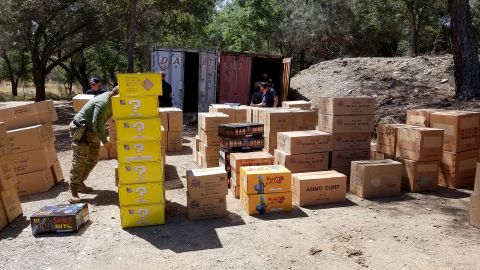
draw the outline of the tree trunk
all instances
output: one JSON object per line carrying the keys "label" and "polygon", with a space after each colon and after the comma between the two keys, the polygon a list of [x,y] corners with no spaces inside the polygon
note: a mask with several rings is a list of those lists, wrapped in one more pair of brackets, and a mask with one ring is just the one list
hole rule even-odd
{"label": "tree trunk", "polygon": [[33,79],[36,91],[35,102],[44,101],[46,98],[45,90],[46,90],[45,84],[46,80],[46,76],[45,73],[40,70],[34,68],[33,73]]}
{"label": "tree trunk", "polygon": [[17,97],[18,95],[18,87],[19,79],[17,79],[19,78],[15,79],[10,83],[12,83],[11,87],[12,95],[13,97]]}
{"label": "tree trunk", "polygon": [[17,95],[18,97],[18,85],[16,82],[15,75],[9,58],[6,51],[4,50],[3,49],[1,55],[5,62],[8,74],[9,79],[11,84],[11,88],[12,96],[16,97]]}
{"label": "tree trunk", "polygon": [[454,57],[454,70],[456,89],[456,93],[455,97],[460,100],[467,100],[480,97],[480,66],[474,35],[471,17],[470,6],[468,0],[448,0],[448,6],[451,22],[451,39]]}
{"label": "tree trunk", "polygon": [[128,61],[127,72],[132,73],[134,72],[134,53],[136,34],[136,16],[137,0],[131,0],[130,5],[130,13],[129,30],[128,51]]}
{"label": "tree trunk", "polygon": [[409,8],[410,18],[411,31],[410,50],[411,56],[414,57],[418,55],[418,36],[419,30],[417,19],[414,8]]}
{"label": "tree trunk", "polygon": [[304,70],[305,68],[305,51],[303,48],[300,53],[300,70]]}

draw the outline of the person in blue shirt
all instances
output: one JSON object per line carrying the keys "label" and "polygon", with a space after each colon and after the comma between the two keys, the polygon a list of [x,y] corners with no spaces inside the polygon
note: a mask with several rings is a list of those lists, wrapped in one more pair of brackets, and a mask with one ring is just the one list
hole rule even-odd
{"label": "person in blue shirt", "polygon": [[99,78],[95,77],[91,77],[89,81],[90,89],[87,90],[86,93],[87,94],[96,96],[104,93],[107,92],[104,88],[103,90],[102,84]]}
{"label": "person in blue shirt", "polygon": [[260,85],[260,90],[263,94],[262,100],[261,103],[255,104],[251,105],[253,106],[260,107],[278,107],[278,95],[276,91],[272,88],[271,88],[267,82],[262,82]]}

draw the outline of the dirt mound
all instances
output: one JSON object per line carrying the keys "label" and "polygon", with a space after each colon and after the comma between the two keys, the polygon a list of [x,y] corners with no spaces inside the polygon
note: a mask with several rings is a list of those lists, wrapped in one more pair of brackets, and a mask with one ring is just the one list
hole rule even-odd
{"label": "dirt mound", "polygon": [[377,122],[384,122],[401,123],[405,122],[407,109],[416,108],[440,108],[474,110],[480,110],[477,101],[463,102],[454,100],[454,90],[453,61],[451,56],[405,58],[347,58],[322,62],[302,71],[291,79],[292,99],[306,99],[311,100],[313,104],[317,103],[319,98],[325,96],[368,96],[377,98]]}

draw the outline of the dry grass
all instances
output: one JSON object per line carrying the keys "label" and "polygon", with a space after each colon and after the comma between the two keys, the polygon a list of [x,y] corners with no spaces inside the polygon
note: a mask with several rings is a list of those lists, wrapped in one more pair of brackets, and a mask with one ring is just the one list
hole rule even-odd
{"label": "dry grass", "polygon": [[[11,94],[11,84],[7,81],[2,81],[0,84],[0,101],[25,101],[34,100],[35,96],[35,88],[32,82],[25,83],[21,83],[18,89],[18,96],[14,98]],[[46,84],[46,93],[47,99],[60,100],[70,100],[75,95],[82,92],[81,88],[77,85],[74,85],[73,90],[72,97],[68,95],[64,85],[60,83],[50,82]]]}

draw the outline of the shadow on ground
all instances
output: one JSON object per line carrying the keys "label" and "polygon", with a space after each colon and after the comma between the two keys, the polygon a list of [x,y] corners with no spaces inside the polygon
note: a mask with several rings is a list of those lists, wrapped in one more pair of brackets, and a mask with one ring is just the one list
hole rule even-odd
{"label": "shadow on ground", "polygon": [[188,155],[192,155],[193,151],[191,147],[183,145],[182,147],[182,151],[178,152],[167,152],[167,155],[170,156],[177,156]]}
{"label": "shadow on ground", "polygon": [[182,189],[184,186],[181,179],[175,166],[167,164],[166,163],[164,168],[165,170],[165,190],[167,190]]}

